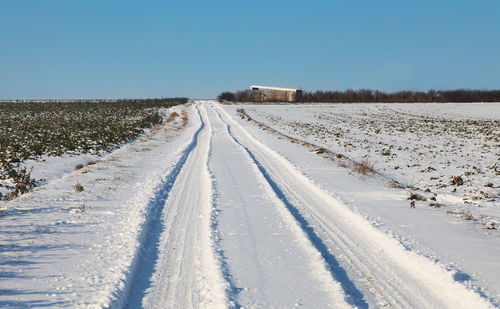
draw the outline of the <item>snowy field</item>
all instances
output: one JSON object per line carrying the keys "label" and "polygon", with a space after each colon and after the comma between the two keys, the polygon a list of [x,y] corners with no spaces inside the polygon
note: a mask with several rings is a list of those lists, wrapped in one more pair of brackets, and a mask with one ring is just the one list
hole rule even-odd
{"label": "snowy field", "polygon": [[416,201],[416,206],[444,207],[448,212],[491,228],[500,220],[500,104],[323,104],[319,105],[287,105],[243,106],[249,116],[287,135],[325,148],[333,152],[360,162],[365,162],[399,186],[407,188],[408,192],[420,195],[425,201]]}
{"label": "snowy field", "polygon": [[[108,154],[98,157],[97,163],[75,170],[67,166],[78,162],[55,158],[43,167],[51,177],[43,187],[3,204],[0,220],[0,307],[224,308],[487,308],[500,306],[500,238],[496,224],[499,219],[499,162],[500,104],[432,104],[387,105],[383,104],[344,105],[221,105],[212,101],[198,101],[169,109],[180,115],[160,128]],[[371,163],[376,173],[356,173],[346,161]],[[420,197],[409,201],[412,194]]]}

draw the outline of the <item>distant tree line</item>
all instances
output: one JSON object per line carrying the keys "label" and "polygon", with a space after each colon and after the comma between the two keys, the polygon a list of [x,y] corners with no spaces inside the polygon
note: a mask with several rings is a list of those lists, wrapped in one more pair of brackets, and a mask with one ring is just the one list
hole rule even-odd
{"label": "distant tree line", "polygon": [[[303,91],[302,94],[297,96],[297,102],[320,102],[343,103],[385,102],[394,103],[437,102],[500,102],[500,90],[471,90],[467,89],[447,90],[410,91],[386,92],[376,90],[366,89],[355,90],[350,89],[343,91]],[[218,97],[218,101],[248,102],[252,102],[253,98],[251,90],[245,90],[233,92],[223,92]]]}

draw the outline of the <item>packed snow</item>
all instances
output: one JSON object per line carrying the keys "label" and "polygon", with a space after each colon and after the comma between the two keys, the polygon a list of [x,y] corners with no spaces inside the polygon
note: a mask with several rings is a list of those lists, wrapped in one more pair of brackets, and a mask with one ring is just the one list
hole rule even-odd
{"label": "packed snow", "polygon": [[[222,105],[213,101],[196,101],[171,108],[171,112],[187,115],[187,122],[180,117],[111,153],[98,158],[53,159],[43,166],[51,177],[44,186],[3,205],[0,220],[0,307],[220,308],[347,308],[390,307],[479,308],[498,307],[500,302],[500,237],[494,225],[486,224],[498,221],[498,176],[489,172],[485,166],[497,166],[499,105],[380,105]],[[406,133],[389,124],[394,117],[425,129],[421,121],[446,124],[476,119],[483,131],[447,129],[444,137],[424,130]],[[361,175],[310,148],[313,144],[358,161],[368,154],[378,163],[373,167],[380,173]],[[403,184],[413,182],[410,189],[430,199],[410,207],[408,188],[391,185],[391,179]],[[448,151],[443,155],[439,150],[463,144],[471,155],[462,157]],[[450,178],[460,172],[463,176],[463,186],[450,185]],[[466,197],[476,187],[489,194],[476,199]],[[97,163],[75,170],[72,165],[98,159]],[[435,186],[430,177],[437,177],[446,187]],[[441,207],[428,207],[431,196]],[[416,155],[421,168],[410,167]],[[256,121],[241,117],[241,108]],[[472,214],[470,221],[460,215],[460,211]],[[482,139],[474,145],[474,132]],[[412,147],[423,149],[421,154],[411,151]],[[419,172],[430,165],[436,170]],[[465,177],[464,171],[477,171]]]}

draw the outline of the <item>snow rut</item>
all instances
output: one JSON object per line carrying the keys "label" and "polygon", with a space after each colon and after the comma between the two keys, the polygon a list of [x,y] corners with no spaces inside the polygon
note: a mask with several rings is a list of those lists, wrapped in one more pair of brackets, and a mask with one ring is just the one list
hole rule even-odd
{"label": "snow rut", "polygon": [[141,246],[132,267],[130,275],[126,282],[123,294],[111,307],[142,308],[187,308],[191,307],[222,308],[226,306],[224,289],[226,284],[222,278],[215,260],[210,240],[210,222],[211,196],[210,177],[207,169],[208,151],[211,129],[206,117],[206,113],[203,107],[197,106],[201,125],[195,133],[191,142],[173,169],[160,186],[150,202],[148,215],[140,236]]}
{"label": "snow rut", "polygon": [[216,260],[211,240],[210,222],[211,218],[211,180],[207,166],[210,144],[211,126],[206,117],[206,112],[203,106],[199,106],[203,126],[199,138],[199,143],[188,158],[184,167],[172,188],[172,192],[166,202],[162,219],[164,223],[164,229],[159,242],[160,253],[152,280],[152,286],[148,290],[143,302],[144,307],[153,308],[222,308],[227,306],[225,291],[226,283],[222,277],[219,265]]}
{"label": "snow rut", "polygon": [[[373,227],[361,217],[352,212],[341,202],[323,191],[297,170],[285,159],[265,145],[253,138],[250,134],[219,106],[217,109],[234,139],[244,147],[278,197],[282,200],[330,267],[334,278],[340,281],[350,301],[359,307],[367,307],[367,303],[379,306],[403,307],[484,308],[491,306],[486,300],[453,279],[454,273],[443,268],[422,256],[406,250],[394,239]],[[355,271],[355,282],[350,279],[337,262],[336,255],[342,263]],[[359,292],[358,287],[364,292]]]}
{"label": "snow rut", "polygon": [[213,152],[210,163],[216,185],[217,197],[214,202],[221,212],[217,219],[216,231],[221,238],[216,242],[221,251],[220,257],[225,263],[226,272],[225,277],[232,285],[229,296],[235,300],[235,306],[242,306],[246,308],[287,308],[297,306],[316,308],[344,308],[351,307],[346,301],[346,297],[340,284],[332,278],[321,255],[310,242],[304,232],[287,210],[282,200],[278,198],[247,152],[231,135],[228,127],[215,112],[210,112],[209,117],[214,128],[213,145]]}

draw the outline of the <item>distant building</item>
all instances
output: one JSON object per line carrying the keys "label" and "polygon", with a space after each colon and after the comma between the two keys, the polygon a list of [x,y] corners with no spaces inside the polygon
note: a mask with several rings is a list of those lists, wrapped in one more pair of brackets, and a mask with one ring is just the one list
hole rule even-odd
{"label": "distant building", "polygon": [[260,86],[252,85],[250,88],[252,92],[253,100],[257,102],[295,102],[298,96],[302,95],[302,90],[287,88],[270,87],[264,86]]}

